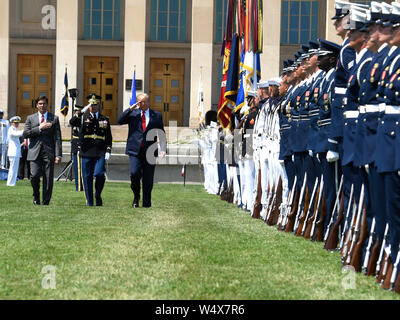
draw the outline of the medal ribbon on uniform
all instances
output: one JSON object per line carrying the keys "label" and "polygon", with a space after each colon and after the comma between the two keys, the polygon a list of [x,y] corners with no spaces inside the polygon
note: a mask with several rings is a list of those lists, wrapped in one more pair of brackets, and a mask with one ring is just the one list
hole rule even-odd
{"label": "medal ribbon on uniform", "polygon": [[376,73],[376,71],[379,66],[378,62],[377,64],[376,62],[375,64],[371,71],[371,76],[370,81],[372,84],[375,80],[374,77]]}

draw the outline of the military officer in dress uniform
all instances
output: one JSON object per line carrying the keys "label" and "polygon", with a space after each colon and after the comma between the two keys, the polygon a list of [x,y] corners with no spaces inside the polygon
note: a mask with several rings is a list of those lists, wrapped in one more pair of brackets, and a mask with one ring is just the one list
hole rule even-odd
{"label": "military officer in dress uniform", "polygon": [[10,126],[9,121],[5,119],[3,119],[4,114],[4,110],[0,109],[0,152],[1,156],[0,163],[0,169],[4,169],[6,168],[6,164],[7,144],[7,140],[8,130]]}
{"label": "military officer in dress uniform", "polygon": [[391,37],[391,27],[384,27],[381,23],[390,17],[390,4],[371,2],[371,19],[369,22],[369,38],[367,44],[368,49],[375,54],[370,62],[368,70],[360,80],[359,103],[359,114],[357,120],[356,132],[354,145],[356,146],[353,164],[357,167],[361,167],[364,173],[362,182],[365,187],[366,195],[365,199],[368,230],[370,230],[374,217],[376,222],[375,231],[378,239],[382,239],[385,227],[385,203],[380,202],[384,197],[384,183],[381,175],[379,175],[375,167],[376,145],[378,122],[384,111],[384,97],[379,94],[379,90],[381,79],[385,73],[385,69],[384,62],[389,55],[390,49],[388,43]]}
{"label": "military officer in dress uniform", "polygon": [[[73,126],[71,122],[73,118],[70,119],[70,124],[72,127],[71,148],[71,152],[73,156],[73,164],[74,176],[76,191],[83,191],[82,177],[81,172],[80,162],[78,158],[79,144],[79,138],[80,126]],[[77,105],[75,105],[76,111],[75,109],[74,115],[78,117],[80,110],[84,107]]]}
{"label": "military officer in dress uniform", "polygon": [[100,109],[101,97],[91,93],[87,98],[90,104],[71,119],[71,125],[80,127],[79,140],[79,156],[81,160],[82,176],[83,185],[86,199],[87,206],[90,207],[94,205],[93,192],[93,179],[95,176],[95,194],[96,206],[103,206],[101,195],[105,182],[105,161],[109,160],[111,155],[112,141],[112,136],[109,118],[100,113]]}

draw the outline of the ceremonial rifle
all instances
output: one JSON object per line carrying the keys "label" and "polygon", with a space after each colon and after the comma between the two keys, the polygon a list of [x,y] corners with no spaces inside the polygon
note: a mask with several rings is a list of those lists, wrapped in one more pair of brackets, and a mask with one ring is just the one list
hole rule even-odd
{"label": "ceremonial rifle", "polygon": [[337,194],[336,199],[332,213],[331,218],[326,230],[324,238],[324,241],[325,243],[328,237],[329,232],[332,225],[335,213],[336,209],[337,211],[337,206],[339,205],[339,201],[341,193],[343,181],[343,176],[342,174],[339,188]]}
{"label": "ceremonial rifle", "polygon": [[400,244],[399,247],[397,255],[396,260],[393,266],[393,269],[390,281],[390,290],[394,290],[396,279],[398,276],[398,270],[400,259]]}
{"label": "ceremonial rifle", "polygon": [[295,229],[294,233],[296,236],[300,236],[303,226],[305,220],[305,216],[308,211],[311,204],[310,200],[310,196],[308,188],[308,186],[306,186],[306,188],[304,200],[304,206],[299,217],[298,218],[297,222],[297,226]]}
{"label": "ceremonial rifle", "polygon": [[310,219],[311,224],[310,222],[307,227],[304,238],[309,240],[309,238],[314,239],[315,232],[316,228],[316,224],[319,212],[319,210],[323,193],[324,182],[323,177],[322,175],[321,177],[321,181],[319,190],[317,200],[315,207],[314,214]]}
{"label": "ceremonial rifle", "polygon": [[303,236],[304,237],[306,229],[309,216],[310,212],[310,208],[312,207],[312,203],[314,202],[314,199],[318,185],[318,178],[316,178],[316,181],[315,181],[313,190],[312,195],[310,199],[310,200],[307,212],[304,219],[303,225],[301,231],[301,236]]}
{"label": "ceremonial rifle", "polygon": [[356,200],[354,199],[353,203],[352,218],[349,229],[346,235],[342,252],[342,261],[343,265],[347,256],[348,250],[351,242],[352,236],[354,232],[355,227],[355,223],[357,208]]}
{"label": "ceremonial rifle", "polygon": [[393,267],[390,257],[391,251],[391,245],[389,244],[385,249],[385,255],[384,264],[381,281],[380,282],[382,288],[385,289],[389,289],[390,283],[390,279]]}
{"label": "ceremonial rifle", "polygon": [[289,208],[290,211],[288,215],[287,216],[287,223],[286,223],[284,231],[287,232],[292,232],[293,230],[295,219],[295,213],[299,204],[299,193],[297,189],[295,189],[294,192],[294,200],[293,204],[291,208]]}
{"label": "ceremonial rifle", "polygon": [[291,190],[290,190],[286,204],[284,207],[283,211],[283,215],[281,225],[281,230],[284,230],[286,226],[288,219],[288,215],[290,214],[294,197],[295,192],[296,188],[297,180],[297,176],[295,176],[293,185]]}
{"label": "ceremonial rifle", "polygon": [[267,224],[270,226],[275,225],[277,222],[277,218],[278,220],[277,214],[279,214],[279,209],[277,209],[277,206],[278,198],[281,197],[282,191],[282,181],[280,177],[276,188],[274,192],[274,196],[273,197],[272,202],[269,213],[267,219]]}
{"label": "ceremonial rifle", "polygon": [[346,265],[350,264],[351,259],[353,252],[360,230],[360,225],[363,208],[364,194],[364,183],[361,188],[358,210],[356,221],[355,228],[352,238],[349,252],[348,253],[346,260]]}
{"label": "ceremonial rifle", "polygon": [[282,193],[283,189],[282,184],[282,179],[280,176],[278,183],[277,191],[276,192],[276,196],[274,204],[273,215],[273,225],[276,225],[278,222],[280,215],[280,209],[282,202]]}
{"label": "ceremonial rifle", "polygon": [[367,236],[368,230],[366,216],[365,204],[363,207],[363,215],[362,219],[361,231],[358,242],[357,243],[352,253],[352,255],[350,263],[354,268],[356,272],[361,272],[362,256],[362,248],[365,240]]}
{"label": "ceremonial rifle", "polygon": [[[380,275],[381,264],[382,264],[386,242],[388,241],[388,237],[389,225],[387,222],[385,229],[384,237],[383,240],[379,256],[378,260],[376,264],[376,268],[375,277],[378,279]],[[379,280],[380,282],[380,279]]]}
{"label": "ceremonial rifle", "polygon": [[268,205],[266,211],[266,217],[265,222],[268,224],[266,225],[272,226],[272,214],[273,204],[275,200],[276,196],[276,190],[273,185],[271,189],[271,193],[273,194],[269,200],[267,201]]}
{"label": "ceremonial rifle", "polygon": [[256,219],[259,219],[260,217],[261,203],[262,190],[261,179],[261,164],[260,164],[258,172],[257,183],[257,191],[256,198],[254,203],[252,217]]}
{"label": "ceremonial rifle", "polygon": [[341,236],[339,244],[339,250],[342,250],[343,248],[346,232],[348,225],[348,220],[350,212],[351,205],[353,193],[354,191],[354,186],[352,183],[351,188],[351,190],[348,205],[345,220],[345,224],[341,234]]}
{"label": "ceremonial rifle", "polygon": [[368,242],[365,256],[362,268],[363,273],[366,274],[367,274],[367,269],[370,257],[371,256],[372,244],[374,241],[376,237],[375,228],[376,221],[375,216],[372,221],[372,223],[369,238]]}
{"label": "ceremonial rifle", "polygon": [[307,173],[305,173],[303,184],[301,189],[300,196],[298,202],[297,212],[295,222],[294,229],[294,233],[298,232],[297,231],[298,226],[299,222],[299,218],[301,214],[301,209],[303,201],[303,197],[305,192],[306,186],[307,177]]}
{"label": "ceremonial rifle", "polygon": [[381,243],[380,245],[380,240],[376,238],[375,243],[375,244],[372,249],[365,274],[368,276],[372,276],[375,275],[377,262],[379,254]]}
{"label": "ceremonial rifle", "polygon": [[324,223],[327,215],[326,213],[327,211],[325,199],[325,195],[323,192],[321,202],[321,216],[320,220],[316,223],[315,230],[315,237],[311,238],[314,240],[312,241],[323,242],[323,235]]}

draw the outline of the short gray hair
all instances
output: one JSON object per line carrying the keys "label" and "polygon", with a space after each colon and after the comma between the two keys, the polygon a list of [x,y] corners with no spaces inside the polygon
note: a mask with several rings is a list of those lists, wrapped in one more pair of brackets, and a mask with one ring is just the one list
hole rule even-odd
{"label": "short gray hair", "polygon": [[139,95],[138,93],[136,100],[139,100],[141,98],[146,98],[147,101],[149,101],[149,95],[146,93],[140,93]]}

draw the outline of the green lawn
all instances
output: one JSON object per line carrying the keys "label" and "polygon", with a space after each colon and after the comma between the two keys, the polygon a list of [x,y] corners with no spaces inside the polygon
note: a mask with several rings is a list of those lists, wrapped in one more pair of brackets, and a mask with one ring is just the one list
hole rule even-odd
{"label": "green lawn", "polygon": [[[322,249],[322,245],[278,231],[259,220],[251,219],[248,214],[214,196],[207,194],[201,186],[155,185],[153,193],[153,209],[131,209],[132,195],[128,184],[107,182],[103,194],[104,208],[86,208],[83,194],[74,191],[73,183],[65,182],[55,183],[52,201],[49,207],[32,205],[32,189],[26,180],[18,183],[16,188],[7,188],[4,181],[0,181],[0,299],[344,299],[400,299],[400,295],[382,290],[375,284],[374,279],[360,274],[342,273],[339,252],[331,253]],[[56,290],[42,289],[42,279],[47,275],[41,272],[44,266],[55,266]],[[342,283],[354,276],[354,289],[345,290]]]}

